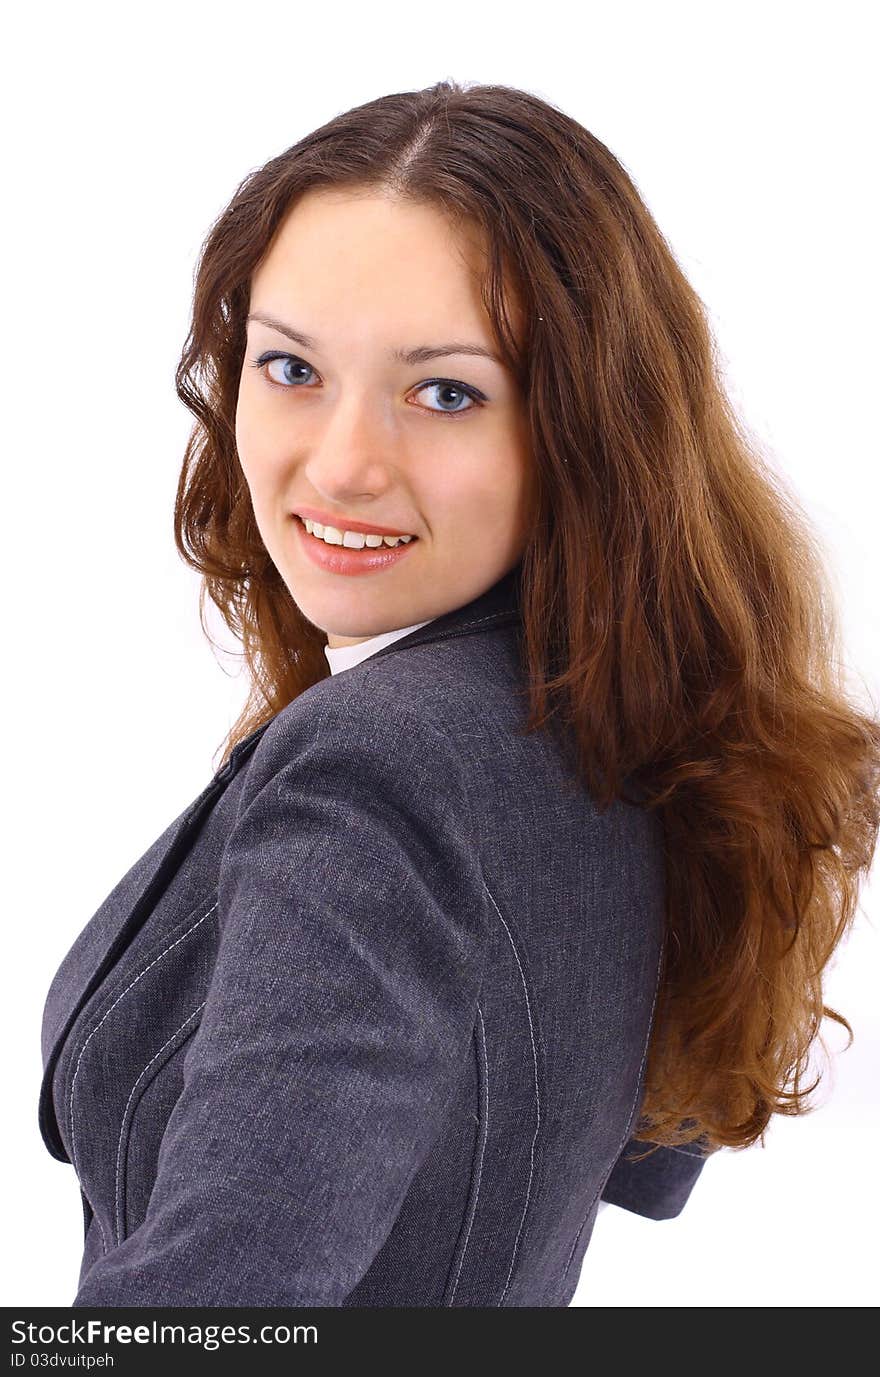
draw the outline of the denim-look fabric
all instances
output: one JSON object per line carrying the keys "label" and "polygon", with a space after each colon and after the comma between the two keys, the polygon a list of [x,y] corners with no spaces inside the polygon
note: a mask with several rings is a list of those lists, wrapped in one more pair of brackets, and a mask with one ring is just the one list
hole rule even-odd
{"label": "denim-look fabric", "polygon": [[489,591],[309,689],[236,748],[230,761],[121,879],[78,937],[53,979],[43,1014],[40,1127],[50,1154],[74,1165],[84,1203],[85,1247],[74,1306],[568,1306],[576,1287],[601,1197],[655,1219],[679,1213],[705,1161],[695,1150],[663,1150],[640,1164],[625,1161],[641,1100],[663,939],[664,855],[660,820],[619,800],[602,816],[547,732],[520,735],[525,709],[517,566]]}

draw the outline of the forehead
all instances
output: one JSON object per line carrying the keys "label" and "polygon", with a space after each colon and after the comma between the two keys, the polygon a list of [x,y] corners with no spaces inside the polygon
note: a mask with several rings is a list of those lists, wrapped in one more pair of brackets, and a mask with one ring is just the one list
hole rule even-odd
{"label": "forehead", "polygon": [[390,312],[398,329],[409,320],[414,328],[445,323],[451,328],[467,324],[491,338],[491,324],[480,297],[486,255],[477,226],[458,225],[436,208],[382,194],[320,189],[307,192],[286,216],[251,280],[251,308],[283,316],[286,311],[308,329],[304,316],[308,315],[316,333],[322,333],[328,313],[339,325],[356,319],[380,319]]}

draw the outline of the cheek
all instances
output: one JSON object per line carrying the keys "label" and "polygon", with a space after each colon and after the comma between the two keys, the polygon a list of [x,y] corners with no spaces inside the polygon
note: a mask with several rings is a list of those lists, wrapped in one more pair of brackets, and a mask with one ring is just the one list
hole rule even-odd
{"label": "cheek", "polygon": [[235,429],[236,445],[239,462],[255,506],[263,495],[268,495],[272,488],[280,479],[280,474],[277,445],[273,445],[271,433],[267,426],[262,424],[254,407],[239,405],[236,414]]}
{"label": "cheek", "polygon": [[235,433],[238,452],[243,466],[254,467],[258,464],[265,465],[266,456],[278,450],[278,443],[283,433],[283,422],[280,428],[278,410],[260,389],[257,380],[243,377],[240,381],[235,414]]}
{"label": "cheek", "polygon": [[508,461],[502,468],[496,479],[498,491],[502,494],[511,524],[519,527],[528,521],[534,506],[536,490],[536,472],[528,442],[524,436],[517,435],[512,443]]}
{"label": "cheek", "polygon": [[437,467],[428,482],[421,485],[419,497],[425,512],[434,512],[434,525],[441,524],[471,541],[481,531],[484,541],[497,538],[503,541],[521,525],[530,503],[529,492],[531,468],[522,449],[510,445],[509,437],[502,437],[496,444],[488,444],[463,453],[462,461]]}
{"label": "cheek", "polygon": [[258,408],[248,394],[247,389],[243,388],[239,394],[235,419],[235,434],[238,453],[242,465],[245,470],[253,466],[260,454],[261,447],[265,449],[265,429],[260,420]]}
{"label": "cheek", "polygon": [[271,528],[277,507],[277,497],[279,486],[272,465],[253,453],[246,450],[244,455],[238,453],[255,520],[265,544],[271,539]]}
{"label": "cheek", "polygon": [[490,522],[497,530],[508,529],[521,521],[523,513],[529,505],[530,470],[515,457],[486,467],[481,477],[479,490],[475,491],[472,501],[472,512],[482,512],[484,521]]}

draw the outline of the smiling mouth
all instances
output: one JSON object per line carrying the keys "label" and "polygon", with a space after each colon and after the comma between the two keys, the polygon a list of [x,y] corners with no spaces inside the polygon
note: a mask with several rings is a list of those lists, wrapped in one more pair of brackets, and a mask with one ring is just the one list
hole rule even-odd
{"label": "smiling mouth", "polygon": [[[350,531],[344,531],[336,527],[324,526],[295,514],[297,519],[303,526],[310,536],[329,548],[344,549],[348,551],[391,549],[414,542],[419,538],[415,535],[387,536]],[[333,531],[333,538],[327,539],[325,532]],[[320,534],[314,528],[319,524]]]}

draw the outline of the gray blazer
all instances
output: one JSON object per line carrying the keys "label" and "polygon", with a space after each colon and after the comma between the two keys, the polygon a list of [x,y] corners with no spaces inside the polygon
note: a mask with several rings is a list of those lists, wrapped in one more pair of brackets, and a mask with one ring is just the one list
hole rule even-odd
{"label": "gray blazer", "polygon": [[705,1162],[699,1148],[664,1150],[638,1164],[627,1161],[640,1105],[663,939],[664,871],[662,823],[624,800],[601,815],[548,732],[521,735],[525,699],[519,637],[521,564],[485,593],[313,686],[237,746],[226,765],[120,880],[77,938],[51,982],[43,1015],[40,1129],[51,1156],[74,1165],[85,1212],[84,1252],[74,1306],[567,1306],[574,1294],[601,1198],[654,1219],[678,1214]]}

